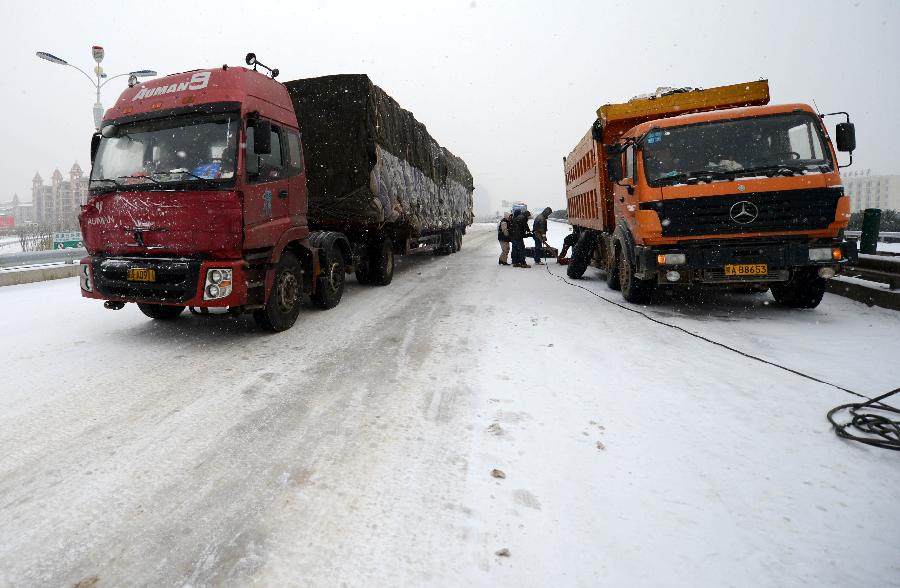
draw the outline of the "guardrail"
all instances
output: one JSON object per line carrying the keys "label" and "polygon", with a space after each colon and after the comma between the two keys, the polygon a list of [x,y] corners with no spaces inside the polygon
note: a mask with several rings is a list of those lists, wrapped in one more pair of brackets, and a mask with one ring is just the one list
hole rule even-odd
{"label": "guardrail", "polygon": [[[900,243],[900,232],[880,232],[878,238],[878,242],[891,243]],[[845,235],[849,238],[853,238],[857,240],[861,237],[861,231],[845,231]]]}
{"label": "guardrail", "polygon": [[900,257],[890,256],[868,255],[860,254],[858,262],[844,270],[842,274],[848,277],[857,277],[870,281],[888,284],[890,290],[900,290]]}
{"label": "guardrail", "polygon": [[4,254],[0,254],[0,268],[5,269],[9,268],[22,267],[55,263],[77,263],[79,260],[87,255],[86,250],[82,248],[75,248],[71,249],[66,249],[30,252],[21,252]]}

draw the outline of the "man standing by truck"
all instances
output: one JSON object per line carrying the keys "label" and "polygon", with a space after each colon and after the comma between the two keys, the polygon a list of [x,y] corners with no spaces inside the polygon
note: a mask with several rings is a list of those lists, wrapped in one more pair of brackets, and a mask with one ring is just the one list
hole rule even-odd
{"label": "man standing by truck", "polygon": [[534,241],[534,259],[536,265],[543,265],[542,256],[543,246],[546,242],[547,226],[547,219],[552,212],[551,207],[546,207],[543,211],[536,216],[533,222],[532,230]]}
{"label": "man standing by truck", "polygon": [[527,222],[531,215],[528,210],[524,210],[513,218],[510,228],[510,237],[512,249],[513,267],[527,268],[531,267],[525,260],[525,253],[524,238],[530,234],[530,231]]}

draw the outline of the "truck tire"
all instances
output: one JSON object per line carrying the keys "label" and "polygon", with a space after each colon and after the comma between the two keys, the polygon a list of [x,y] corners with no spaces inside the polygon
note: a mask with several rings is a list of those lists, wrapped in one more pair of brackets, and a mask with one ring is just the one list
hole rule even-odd
{"label": "truck tire", "polygon": [[317,287],[311,298],[313,304],[322,309],[329,309],[338,305],[342,297],[344,286],[345,264],[341,250],[336,243],[326,241],[320,251],[322,275],[317,278]]}
{"label": "truck tire", "polygon": [[291,328],[296,320],[301,308],[301,295],[302,281],[300,264],[294,253],[284,251],[276,267],[272,289],[269,295],[264,308],[253,312],[253,318],[260,327],[266,330],[274,332],[280,332]]}
{"label": "truck tire", "polygon": [[463,237],[463,233],[461,229],[458,228],[454,230],[455,248],[457,252],[461,250],[462,246]]}
{"label": "truck tire", "polygon": [[445,232],[446,245],[450,254],[456,253],[458,250],[457,236],[455,228]]}
{"label": "truck tire", "polygon": [[791,280],[786,283],[771,284],[772,295],[778,303],[792,308],[816,308],[822,300],[827,287],[827,280],[818,276],[816,268],[800,268],[794,270]]}
{"label": "truck tire", "polygon": [[157,304],[137,303],[138,307],[143,314],[150,318],[157,320],[171,320],[176,318],[181,315],[185,308],[185,306],[173,306]]}
{"label": "truck tire", "polygon": [[581,279],[583,276],[589,264],[594,246],[594,239],[590,232],[585,230],[581,232],[575,245],[573,248],[572,257],[567,267],[567,277],[574,279]]}
{"label": "truck tire", "polygon": [[611,240],[605,240],[606,247],[604,249],[604,269],[606,273],[605,280],[608,288],[617,291],[621,289],[618,263],[615,246]]}
{"label": "truck tire", "polygon": [[381,242],[379,246],[373,247],[369,254],[369,271],[371,272],[368,278],[373,285],[385,286],[391,283],[394,271],[394,255],[392,242],[389,238],[385,238]]}
{"label": "truck tire", "polygon": [[640,304],[649,302],[656,285],[655,281],[638,279],[634,274],[634,268],[628,257],[624,251],[620,250],[619,255],[619,280],[623,297],[627,302]]}
{"label": "truck tire", "polygon": [[360,285],[368,285],[372,283],[370,266],[371,260],[367,252],[365,255],[360,258],[354,268],[357,281]]}

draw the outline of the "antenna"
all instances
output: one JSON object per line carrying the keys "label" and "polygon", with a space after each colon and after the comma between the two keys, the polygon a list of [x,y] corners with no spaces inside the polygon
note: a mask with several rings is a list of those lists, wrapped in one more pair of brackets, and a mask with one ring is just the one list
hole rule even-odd
{"label": "antenna", "polygon": [[269,73],[273,79],[279,75],[279,71],[277,68],[273,69],[263,64],[257,60],[255,53],[251,52],[247,54],[245,59],[248,66],[253,66],[253,70],[257,72],[257,66],[261,67],[269,72]]}

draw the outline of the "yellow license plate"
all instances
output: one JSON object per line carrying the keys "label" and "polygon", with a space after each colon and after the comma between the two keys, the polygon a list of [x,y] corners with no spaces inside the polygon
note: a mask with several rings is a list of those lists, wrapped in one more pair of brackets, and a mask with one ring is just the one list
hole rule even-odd
{"label": "yellow license plate", "polygon": [[768,268],[767,264],[728,264],[724,266],[726,276],[764,276],[768,274]]}
{"label": "yellow license plate", "polygon": [[156,278],[155,270],[150,268],[129,268],[127,271],[127,280],[130,281],[155,282]]}

